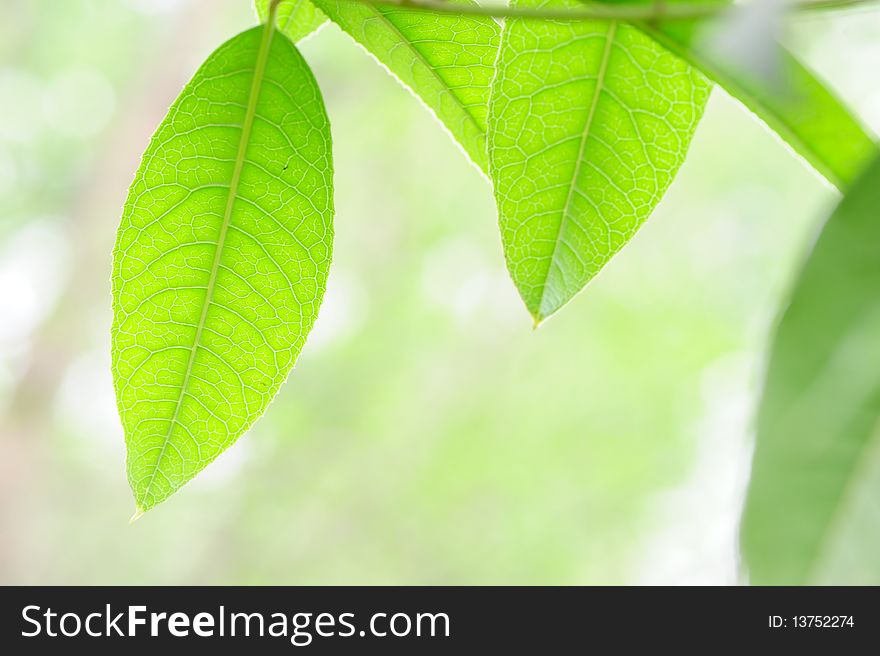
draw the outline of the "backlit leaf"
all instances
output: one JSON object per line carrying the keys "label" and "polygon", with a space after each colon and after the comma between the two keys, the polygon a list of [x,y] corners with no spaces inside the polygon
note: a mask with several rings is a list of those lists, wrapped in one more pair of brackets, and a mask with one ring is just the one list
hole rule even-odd
{"label": "backlit leaf", "polygon": [[[853,115],[817,77],[791,54],[779,45],[774,64],[777,79],[770,82],[743,69],[738,62],[719,53],[702,35],[705,22],[678,20],[665,22],[643,22],[635,23],[642,31],[693,65],[740,102],[832,184],[841,189],[848,187],[862,170],[874,152],[873,138]],[[613,3],[653,3],[655,0],[617,0]],[[725,5],[728,0],[711,0]],[[669,2],[684,2],[688,0],[669,0]]]}
{"label": "backlit leaf", "polygon": [[[284,0],[277,6],[276,28],[292,41],[296,42],[313,33],[327,22],[327,17],[309,0]],[[260,21],[265,22],[269,13],[270,0],[255,0],[254,5]]]}
{"label": "backlit leaf", "polygon": [[[419,98],[445,126],[473,162],[483,170],[487,171],[486,134],[487,103],[501,28],[493,18],[417,12],[395,7],[343,0],[314,0],[319,8],[370,53]],[[469,0],[450,0],[462,4],[476,4]]]}
{"label": "backlit leaf", "polygon": [[[682,162],[710,92],[710,84],[691,67],[630,25],[612,21],[555,22],[508,19],[504,28],[490,105],[489,128],[490,173],[495,189],[503,245],[510,273],[535,321],[542,321],[571,299],[635,233],[657,205]],[[579,6],[575,0],[519,0],[518,6]]]}
{"label": "backlit leaf", "polygon": [[290,371],[317,314],[324,290],[332,251],[332,169],[329,127],[320,93],[309,68],[289,40],[273,36],[275,30],[258,27],[234,37],[213,53],[183,90],[150,142],[129,192],[114,249],[112,354],[114,381],[128,452],[128,476],[140,512],[151,508],[181,487],[243,434],[264,411]]}
{"label": "backlit leaf", "polygon": [[858,180],[827,222],[801,274],[775,335],[757,425],[757,440],[750,487],[742,527],[742,547],[753,584],[880,584],[880,353],[880,159]]}

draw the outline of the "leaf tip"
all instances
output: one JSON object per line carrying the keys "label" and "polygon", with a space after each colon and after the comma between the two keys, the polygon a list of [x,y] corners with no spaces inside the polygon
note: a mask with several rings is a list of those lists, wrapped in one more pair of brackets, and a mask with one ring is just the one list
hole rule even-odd
{"label": "leaf tip", "polygon": [[144,515],[146,511],[138,505],[134,513],[131,517],[129,521],[130,524],[133,524]]}

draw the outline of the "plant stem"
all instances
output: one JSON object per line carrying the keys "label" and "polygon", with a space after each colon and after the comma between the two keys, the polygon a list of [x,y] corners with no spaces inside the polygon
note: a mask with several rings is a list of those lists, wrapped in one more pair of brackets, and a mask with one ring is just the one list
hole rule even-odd
{"label": "plant stem", "polygon": [[[484,6],[473,4],[460,4],[445,0],[342,0],[380,7],[393,7],[420,12],[501,18],[520,18],[538,20],[568,20],[572,21],[591,20],[658,21],[692,20],[711,17],[742,5],[715,2],[671,3],[660,1],[649,4],[596,4],[577,9],[497,6]],[[861,6],[876,4],[878,0],[793,0],[786,5],[786,11],[793,12]]]}

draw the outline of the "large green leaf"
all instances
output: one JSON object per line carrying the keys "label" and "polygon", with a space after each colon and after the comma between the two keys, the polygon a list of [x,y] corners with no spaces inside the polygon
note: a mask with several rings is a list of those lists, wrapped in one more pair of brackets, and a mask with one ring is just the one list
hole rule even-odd
{"label": "large green leaf", "polygon": [[[777,55],[775,80],[763,79],[738,66],[737,62],[713,50],[701,31],[706,21],[677,20],[665,22],[635,22],[641,30],[687,61],[717,83],[752,112],[833,185],[841,189],[848,187],[864,167],[874,151],[873,139],[850,112],[823,83],[790,53],[780,46]],[[649,4],[655,0],[603,0],[607,4]],[[729,0],[707,0],[726,5]],[[671,3],[689,0],[667,0]]]}
{"label": "large green leaf", "polygon": [[273,28],[254,28],[227,41],[209,57],[169,110],[148,147],[129,193],[114,249],[112,354],[114,380],[128,451],[128,476],[140,512],[151,508],[181,487],[230,445],[262,414],[292,367],[317,314],[325,286],[332,249],[332,169],[329,127],[320,93],[309,68],[288,39],[272,38]]}
{"label": "large green leaf", "polygon": [[880,377],[880,159],[876,160],[855,184],[827,222],[801,274],[775,336],[757,424],[757,440],[750,487],[742,527],[742,546],[752,582],[760,584],[820,583],[880,584]]}
{"label": "large green leaf", "polygon": [[[615,21],[552,22],[509,19],[505,23],[490,104],[489,129],[490,171],[495,190],[504,250],[512,277],[536,322],[546,318],[572,298],[636,232],[658,203],[682,163],[709,94],[710,85],[686,63],[631,26]],[[578,6],[577,0],[519,0],[518,6]]]}
{"label": "large green leaf", "polygon": [[[493,18],[416,12],[391,6],[378,6],[368,3],[343,0],[314,0],[318,7],[370,53],[407,87],[412,90],[447,128],[473,162],[483,170],[487,171],[486,136],[486,121],[489,87],[493,74],[500,33],[499,24]],[[476,4],[469,0],[450,0],[462,4]]]}
{"label": "large green leaf", "polygon": [[[311,34],[327,22],[327,17],[309,0],[282,0],[277,8],[275,21],[278,30],[288,37],[291,41],[296,42]],[[254,6],[260,21],[265,22],[270,12],[270,3],[274,0],[254,0]]]}

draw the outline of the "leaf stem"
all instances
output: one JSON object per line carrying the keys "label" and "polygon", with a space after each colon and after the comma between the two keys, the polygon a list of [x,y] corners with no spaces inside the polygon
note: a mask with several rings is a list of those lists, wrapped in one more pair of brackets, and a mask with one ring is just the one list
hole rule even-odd
{"label": "leaf stem", "polygon": [[[713,17],[740,5],[713,2],[671,3],[658,0],[650,4],[596,4],[579,9],[517,7],[505,6],[486,6],[454,3],[449,0],[340,0],[380,7],[392,7],[419,12],[501,18],[519,18],[535,20],[566,20],[571,21],[594,20],[649,21],[671,21],[690,20]],[[791,0],[785,8],[790,12],[799,12],[826,9],[835,9],[876,4],[878,0]],[[282,0],[272,0],[274,4]]]}

